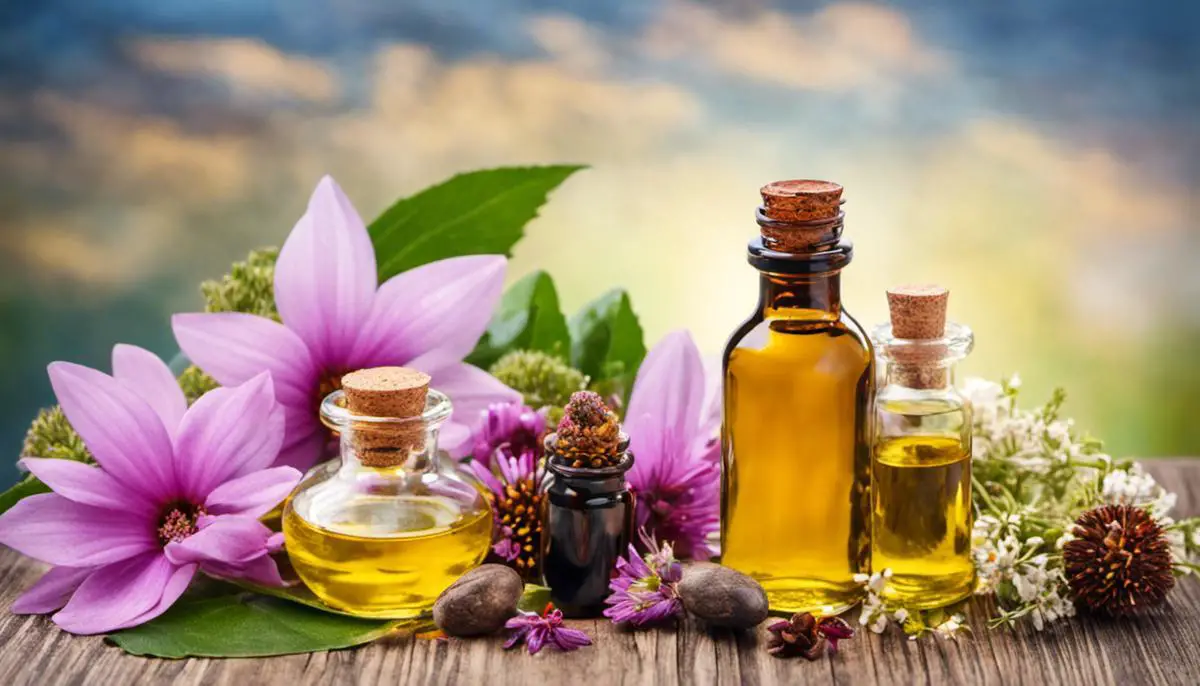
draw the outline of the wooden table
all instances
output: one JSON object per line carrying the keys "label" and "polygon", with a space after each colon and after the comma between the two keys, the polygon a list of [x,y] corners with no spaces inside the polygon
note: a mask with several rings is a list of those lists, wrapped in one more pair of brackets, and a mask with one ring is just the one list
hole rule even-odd
{"label": "wooden table", "polygon": [[[674,628],[634,632],[615,629],[606,621],[573,622],[592,636],[595,645],[566,655],[547,649],[537,656],[500,650],[500,639],[437,641],[407,637],[381,641],[358,649],[264,659],[216,660],[207,659],[165,660],[131,657],[97,637],[75,637],[58,630],[47,618],[0,614],[0,684],[133,684],[156,683],[220,685],[377,683],[600,686],[610,684],[916,684],[1200,684],[1200,578],[1184,579],[1171,594],[1168,605],[1138,619],[1116,621],[1088,618],[1060,623],[1040,634],[1024,627],[1015,633],[985,629],[985,600],[977,599],[969,613],[975,636],[952,641],[934,637],[909,642],[896,628],[881,636],[861,632],[834,657],[827,656],[815,662],[776,659],[765,653],[765,628],[744,635],[707,631],[691,619]],[[1200,514],[1200,460],[1163,460],[1146,464],[1155,477],[1179,493],[1177,516]],[[42,572],[42,566],[4,548],[0,553],[0,607],[5,607]]]}

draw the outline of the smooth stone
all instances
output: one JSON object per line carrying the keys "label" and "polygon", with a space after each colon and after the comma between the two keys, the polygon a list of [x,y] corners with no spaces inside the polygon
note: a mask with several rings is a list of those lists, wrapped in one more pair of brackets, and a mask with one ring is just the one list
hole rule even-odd
{"label": "smooth stone", "polygon": [[714,564],[705,564],[685,567],[683,577],[678,587],[679,595],[686,610],[714,627],[737,629],[753,628],[768,618],[768,600],[764,590],[758,582],[746,575],[730,568]]}
{"label": "smooth stone", "polygon": [[438,596],[433,608],[433,617],[436,624],[447,635],[459,637],[481,636],[493,633],[502,628],[507,620],[516,614],[518,604],[524,591],[524,584],[518,573],[507,566],[496,564],[484,564],[464,574]]}

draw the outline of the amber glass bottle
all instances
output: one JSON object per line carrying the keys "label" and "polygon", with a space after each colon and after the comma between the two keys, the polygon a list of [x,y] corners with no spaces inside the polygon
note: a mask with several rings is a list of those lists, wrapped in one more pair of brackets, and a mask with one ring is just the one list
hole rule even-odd
{"label": "amber glass bottle", "polygon": [[761,272],[760,302],[756,312],[735,332],[725,350],[721,562],[756,578],[766,590],[772,611],[838,613],[858,601],[862,592],[852,576],[867,570],[869,551],[870,420],[874,378],[873,355],[867,335],[840,305],[840,272],[852,259],[852,244],[842,239],[841,185],[820,181],[784,181],[762,188],[764,203],[757,215],[762,234],[749,245],[749,262]]}

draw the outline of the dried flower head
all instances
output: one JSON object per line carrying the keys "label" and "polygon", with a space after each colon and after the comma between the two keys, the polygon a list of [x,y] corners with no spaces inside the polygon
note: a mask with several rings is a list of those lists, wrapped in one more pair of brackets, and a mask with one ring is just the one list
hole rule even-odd
{"label": "dried flower head", "polygon": [[782,620],[769,626],[768,630],[772,635],[768,642],[768,653],[778,657],[802,656],[811,661],[820,657],[828,647],[830,653],[836,653],[838,640],[853,638],[854,631],[846,622],[837,617],[827,617],[817,618],[809,613],[799,613],[792,616],[790,620]]}
{"label": "dried flower head", "polygon": [[602,468],[616,465],[620,460],[620,426],[618,417],[604,402],[600,395],[591,391],[577,391],[566,406],[564,416],[558,425],[555,451],[560,459],[568,465],[577,468]]}
{"label": "dried flower head", "polygon": [[531,612],[520,611],[518,615],[506,621],[505,627],[513,631],[504,645],[505,650],[511,648],[522,642],[526,644],[528,651],[531,655],[540,651],[543,646],[550,644],[565,652],[574,650],[591,644],[591,640],[583,631],[569,628],[564,625],[562,612],[548,603],[541,615]]}
{"label": "dried flower head", "polygon": [[1170,545],[1163,528],[1143,508],[1123,505],[1107,505],[1083,513],[1076,521],[1072,532],[1076,539],[1065,543],[1063,549],[1066,575],[1071,589],[1077,600],[1089,609],[1116,616],[1129,614],[1161,602],[1174,585]]}
{"label": "dried flower head", "polygon": [[541,542],[542,526],[541,515],[543,468],[536,452],[528,449],[516,457],[504,451],[497,451],[491,466],[472,459],[470,469],[488,487],[495,517],[493,555],[503,563],[513,568],[527,581],[536,581],[539,575],[538,558]]}

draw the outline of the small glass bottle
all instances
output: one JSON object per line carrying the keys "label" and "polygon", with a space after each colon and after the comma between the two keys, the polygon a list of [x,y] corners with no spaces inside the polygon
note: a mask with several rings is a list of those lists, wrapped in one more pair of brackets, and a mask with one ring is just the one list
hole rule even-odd
{"label": "small glass bottle", "polygon": [[722,563],[752,576],[764,586],[772,611],[838,613],[856,603],[863,593],[853,576],[867,570],[871,399],[874,387],[873,357],[867,335],[840,304],[840,273],[852,259],[853,245],[842,239],[842,186],[826,181],[781,181],[762,188],[763,205],[756,214],[762,235],[749,244],[749,262],[762,274],[758,309],[733,335],[725,350],[721,547]]}
{"label": "small glass bottle", "polygon": [[551,589],[551,601],[569,617],[592,617],[600,615],[605,607],[604,601],[611,593],[609,583],[618,558],[626,553],[632,538],[634,522],[634,500],[624,476],[633,465],[633,455],[627,451],[628,438],[623,436],[620,443],[621,459],[613,466],[596,469],[570,467],[555,455],[556,434],[550,434],[545,441],[549,479],[545,501],[542,567],[545,584]]}
{"label": "small glass bottle", "polygon": [[437,596],[465,572],[478,565],[488,552],[492,537],[493,515],[479,485],[469,476],[438,458],[437,431],[453,410],[448,396],[428,388],[429,376],[406,368],[384,367],[354,372],[343,377],[343,390],[331,393],[322,403],[321,416],[326,425],[340,434],[341,457],[312,470],[292,494],[284,511],[283,526],[289,558],[299,576],[318,598],[333,607],[362,617],[411,618],[428,615]]}
{"label": "small glass bottle", "polygon": [[973,337],[969,327],[945,321],[947,290],[936,286],[908,286],[887,291],[892,320],[873,331],[877,354],[886,365],[885,382],[875,400],[876,421],[872,467],[872,570],[893,572],[883,596],[913,610],[942,607],[967,597],[974,590],[975,574],[970,552],[973,515],[971,490],[972,410],[969,401],[954,388],[954,365],[972,351]]}

